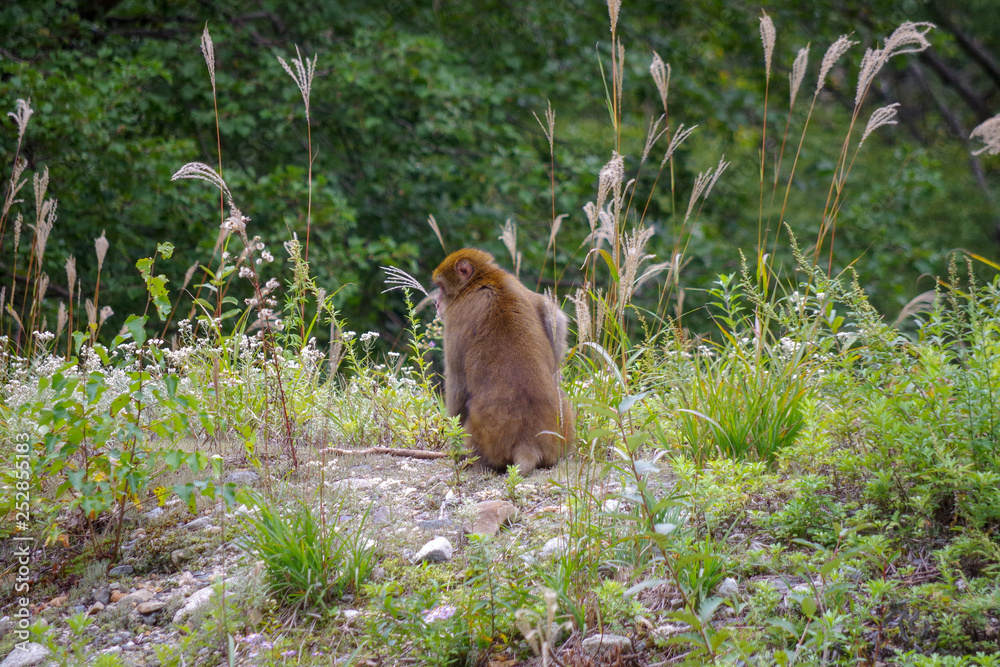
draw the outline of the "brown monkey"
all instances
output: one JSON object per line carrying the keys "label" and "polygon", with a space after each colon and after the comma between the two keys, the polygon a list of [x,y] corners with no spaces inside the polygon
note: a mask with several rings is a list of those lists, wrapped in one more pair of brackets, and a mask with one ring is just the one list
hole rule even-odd
{"label": "brown monkey", "polygon": [[453,252],[434,270],[435,302],[444,324],[446,406],[452,415],[459,415],[468,435],[467,442],[484,465],[498,470],[516,464],[524,475],[540,466],[553,466],[574,437],[574,415],[566,395],[558,388],[559,368],[566,345],[567,318],[553,300],[524,288],[518,279],[500,268],[489,253],[469,248]]}

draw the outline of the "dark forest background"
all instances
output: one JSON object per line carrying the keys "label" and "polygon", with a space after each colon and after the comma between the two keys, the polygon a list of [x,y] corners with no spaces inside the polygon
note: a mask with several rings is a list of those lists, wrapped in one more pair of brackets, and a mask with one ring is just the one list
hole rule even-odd
{"label": "dark forest background", "polygon": [[[380,265],[398,266],[425,281],[444,253],[426,221],[434,214],[449,250],[472,244],[493,251],[509,267],[509,256],[497,236],[507,218],[518,223],[524,280],[534,286],[543,263],[552,215],[548,143],[536,119],[550,101],[555,114],[555,213],[566,213],[555,254],[563,285],[573,284],[586,251],[577,249],[589,230],[582,206],[595,197],[597,174],[614,147],[600,63],[608,73],[608,18],[605,3],[577,0],[554,2],[316,2],[156,0],[16,0],[0,9],[0,107],[12,112],[17,98],[30,98],[34,111],[22,151],[31,172],[48,167],[59,216],[45,256],[51,306],[68,295],[63,264],[74,255],[85,295],[96,279],[93,242],[105,230],[111,246],[102,272],[101,301],[116,310],[106,331],[115,332],[129,313],[142,312],[148,297],[134,262],[168,240],[177,247],[172,259],[156,263],[176,291],[192,263],[208,263],[218,236],[218,194],[202,181],[170,181],[179,166],[195,160],[218,166],[212,88],[198,42],[207,23],[215,45],[223,172],[238,204],[278,258],[271,272],[281,276],[281,242],[305,231],[308,151],[301,94],[276,57],[319,56],[311,99],[314,182],[310,262],[317,283],[336,295],[343,316],[355,329],[397,330],[403,310],[398,292],[385,295]],[[659,97],[648,70],[653,50],[671,64],[671,124],[700,125],[678,154],[674,194],[660,184],[645,219],[659,231],[647,248],[662,260],[674,244],[669,231],[684,210],[694,177],[724,156],[733,163],[709,198],[690,240],[681,283],[691,289],[691,308],[716,275],[739,270],[739,248],[752,258],[758,232],[760,139],[765,85],[758,21],[762,7],[772,16],[778,32],[769,97],[768,134],[780,140],[787,115],[788,72],[798,49],[811,43],[810,69],[791,122],[796,142],[822,55],[841,33],[859,41],[829,78],[806,137],[785,219],[802,239],[813,240],[851,109],[861,56],[905,20],[934,22],[931,51],[890,60],[868,98],[871,108],[900,101],[900,123],[869,138],[852,173],[838,222],[833,271],[853,263],[877,308],[889,318],[946,272],[949,253],[960,248],[998,260],[1000,160],[971,156],[970,129],[1000,111],[1000,15],[993,0],[624,1],[618,31],[626,47],[624,152],[633,171],[651,117],[659,114]],[[9,224],[0,253],[0,285],[18,286]],[[9,178],[18,131],[7,117],[0,136],[5,181]],[[19,210],[35,220],[30,182]]]}

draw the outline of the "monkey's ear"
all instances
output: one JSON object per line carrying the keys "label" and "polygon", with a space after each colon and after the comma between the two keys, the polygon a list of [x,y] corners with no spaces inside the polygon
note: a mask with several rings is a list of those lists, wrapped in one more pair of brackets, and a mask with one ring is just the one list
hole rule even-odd
{"label": "monkey's ear", "polygon": [[463,282],[468,281],[471,277],[473,273],[473,268],[470,261],[467,259],[461,259],[456,263],[455,268],[456,271]]}

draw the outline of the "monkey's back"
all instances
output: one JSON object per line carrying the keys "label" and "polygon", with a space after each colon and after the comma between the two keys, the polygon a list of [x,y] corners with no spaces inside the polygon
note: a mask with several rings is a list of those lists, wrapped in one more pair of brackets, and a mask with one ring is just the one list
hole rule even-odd
{"label": "monkey's back", "polygon": [[512,464],[553,465],[559,458],[564,444],[558,434],[560,414],[564,399],[558,386],[558,363],[538,307],[537,295],[526,288],[514,277],[497,269],[472,282],[448,308],[445,318],[445,355],[448,381],[462,382],[464,392],[448,390],[450,412],[461,415],[472,445],[486,466],[502,468]]}

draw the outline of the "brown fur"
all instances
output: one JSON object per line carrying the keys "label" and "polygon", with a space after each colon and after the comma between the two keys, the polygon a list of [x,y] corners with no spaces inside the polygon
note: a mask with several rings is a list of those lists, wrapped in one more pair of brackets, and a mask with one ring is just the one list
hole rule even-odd
{"label": "brown fur", "polygon": [[513,276],[500,268],[489,253],[474,249],[463,249],[449,255],[434,272],[433,281],[437,285],[436,302],[444,324],[446,406],[452,415],[458,415],[469,436],[467,442],[484,465],[498,470],[517,464],[524,475],[541,466],[553,466],[574,437],[573,412],[568,400],[558,386],[559,368],[566,345],[567,318],[552,300],[527,289]]}

